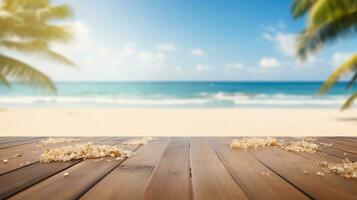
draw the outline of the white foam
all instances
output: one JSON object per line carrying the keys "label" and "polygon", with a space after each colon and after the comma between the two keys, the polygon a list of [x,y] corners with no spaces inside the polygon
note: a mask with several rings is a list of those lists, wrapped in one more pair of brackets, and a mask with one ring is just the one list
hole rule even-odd
{"label": "white foam", "polygon": [[199,104],[205,104],[210,100],[206,99],[192,99],[194,98],[188,99],[142,99],[138,98],[136,99],[109,97],[54,97],[44,96],[32,97],[28,96],[26,97],[0,97],[0,104],[23,104],[27,105],[34,104],[52,104],[50,103],[59,104],[77,104],[84,103],[103,104],[107,104],[130,105],[178,105]]}
{"label": "white foam", "polygon": [[280,93],[274,94],[257,94],[235,93],[227,93],[219,92],[214,94],[202,93],[198,97],[186,98],[171,98],[157,97],[153,98],[137,97],[134,98],[113,96],[83,96],[79,97],[73,96],[12,96],[14,97],[6,96],[0,97],[0,105],[15,105],[13,106],[22,105],[26,106],[37,105],[71,105],[91,104],[102,105],[135,106],[188,106],[192,105],[209,106],[219,106],[226,105],[230,106],[234,105],[238,107],[241,106],[318,106],[340,106],[345,100],[347,96],[343,95],[332,95],[319,97],[314,95],[288,95]]}

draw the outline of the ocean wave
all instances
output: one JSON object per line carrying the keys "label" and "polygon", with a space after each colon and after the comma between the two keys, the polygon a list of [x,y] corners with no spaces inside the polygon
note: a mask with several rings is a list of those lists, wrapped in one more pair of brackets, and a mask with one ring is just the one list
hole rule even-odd
{"label": "ocean wave", "polygon": [[5,97],[7,98],[0,97],[0,104],[79,104],[83,103],[94,104],[108,104],[131,105],[179,105],[200,104],[204,104],[208,102],[208,99],[164,99],[166,98],[160,99],[148,99],[140,98],[132,99],[126,98],[104,97],[10,97]]}
{"label": "ocean wave", "polygon": [[228,93],[218,92],[220,93],[210,94],[211,98],[222,101],[229,101],[234,102],[235,106],[244,105],[255,105],[270,106],[268,105],[277,106],[301,106],[306,105],[317,106],[321,105],[322,106],[337,106],[343,103],[347,96],[343,95],[315,96],[317,95],[296,95],[279,93],[273,94],[261,94],[263,93],[258,94],[236,93]]}
{"label": "ocean wave", "polygon": [[129,106],[173,106],[171,107],[180,106],[223,107],[227,107],[262,106],[266,107],[271,106],[289,106],[293,107],[298,106],[340,106],[347,97],[343,95],[331,95],[322,97],[313,95],[296,95],[279,93],[273,94],[267,94],[229,93],[220,92],[216,93],[202,93],[197,96],[193,96],[184,98],[172,97],[129,97],[107,96],[12,96],[6,96],[0,97],[0,105],[26,106],[59,105],[90,105]]}

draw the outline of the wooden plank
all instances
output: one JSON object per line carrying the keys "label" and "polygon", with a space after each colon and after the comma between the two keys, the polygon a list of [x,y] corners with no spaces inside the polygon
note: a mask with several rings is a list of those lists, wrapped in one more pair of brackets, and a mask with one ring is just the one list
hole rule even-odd
{"label": "wooden plank", "polygon": [[26,140],[34,139],[36,137],[0,137],[0,146],[1,148],[1,144],[9,143],[17,141]]}
{"label": "wooden plank", "polygon": [[231,139],[228,140],[215,138],[211,140],[215,151],[237,183],[238,183],[247,196],[251,199],[295,199],[311,199],[304,194],[293,186],[278,175],[262,164],[252,156],[249,152],[241,150],[231,149],[229,146]]}
{"label": "wooden plank", "polygon": [[[7,173],[0,176],[0,199],[6,198],[23,190],[47,178],[68,168],[82,161],[80,160],[74,160],[76,161],[63,162],[59,162],[41,163],[37,162]],[[100,143],[105,142],[109,138],[97,138],[99,139],[94,139],[93,143]]]}
{"label": "wooden plank", "polygon": [[[63,176],[63,173],[59,173],[29,188],[21,192],[10,198],[11,199],[45,199],[49,197],[56,199],[76,199],[79,197],[91,187],[97,183],[101,179],[114,168],[120,164],[124,160],[117,160],[108,157],[102,160],[98,159],[88,159],[81,162],[67,169],[64,171],[70,174],[67,177]],[[111,145],[115,145],[119,144],[125,140],[125,138],[112,138],[108,141],[105,141],[104,144]],[[140,146],[138,145],[136,146],[132,146],[130,150],[134,150]]]}
{"label": "wooden plank", "polygon": [[217,155],[213,150],[207,140],[200,138],[191,138],[191,157],[192,179],[193,193],[194,199],[203,200],[216,199],[248,199],[242,190],[237,184],[227,170]]}
{"label": "wooden plank", "polygon": [[[346,152],[340,149],[333,148],[329,146],[326,146],[322,145],[320,141],[313,141],[313,143],[318,144],[321,151],[323,153],[340,158],[344,159],[346,158],[350,160],[351,161],[357,161],[357,155],[349,152]],[[290,137],[285,137],[281,139],[285,140],[283,141],[289,142],[300,141],[301,139]]]}
{"label": "wooden plank", "polygon": [[318,141],[321,142],[328,143],[332,143],[331,149],[332,148],[337,149],[342,151],[352,153],[357,154],[357,145],[352,146],[347,143],[340,141],[327,138],[318,138]]}
{"label": "wooden plank", "polygon": [[319,138],[317,139],[326,140],[328,144],[328,142],[332,143],[336,143],[342,145],[346,145],[351,147],[355,147],[353,148],[357,149],[357,143],[355,142],[344,140],[338,139],[338,138],[322,137],[324,138]]}
{"label": "wooden plank", "polygon": [[33,138],[18,138],[10,140],[6,142],[0,144],[0,150],[6,149],[8,148],[17,146],[22,145],[34,143],[39,141],[45,138],[46,137],[37,137]]}
{"label": "wooden plank", "polygon": [[156,141],[152,141],[148,144],[141,147],[135,155],[129,158],[116,168],[98,183],[89,190],[81,199],[126,199],[130,200],[139,199],[143,199],[146,188],[150,180],[152,174],[155,168],[159,162],[166,148],[170,138],[161,138]]}
{"label": "wooden plank", "polygon": [[355,137],[328,137],[326,138],[338,140],[340,141],[352,143],[352,144],[357,145],[357,137],[353,138]]}
{"label": "wooden plank", "polygon": [[350,152],[345,152],[341,150],[332,148],[330,147],[326,147],[320,146],[320,148],[322,152],[327,154],[330,155],[343,159],[347,158],[348,159],[351,161],[356,162],[357,162],[357,154],[349,153]]}
{"label": "wooden plank", "polygon": [[[315,172],[321,170],[321,166],[313,165],[312,161],[300,155],[285,151],[277,147],[265,147],[250,151],[258,160],[285,179],[298,188],[310,197],[314,199],[329,199],[333,200],[338,199],[354,199],[357,195],[357,186],[355,180],[348,179],[331,174],[327,174],[324,176],[317,176]],[[307,171],[308,173],[304,175],[303,171]]]}
{"label": "wooden plank", "polygon": [[145,194],[145,199],[159,200],[174,199],[181,200],[192,199],[192,189],[190,177],[190,162],[189,158],[190,148],[190,142],[189,138],[173,138],[170,142],[160,162],[160,163],[155,171],[148,187]]}
{"label": "wooden plank", "polygon": [[[95,138],[80,138],[79,137],[78,142],[64,143],[41,146],[37,141],[34,143],[21,145],[17,146],[13,146],[13,147],[0,150],[0,158],[1,160],[6,159],[10,162],[0,165],[0,175],[4,174],[22,167],[38,162],[40,156],[44,150],[45,149],[49,147],[57,147],[71,144],[75,144],[81,142],[85,142]],[[16,157],[14,156],[18,154],[22,156]]]}

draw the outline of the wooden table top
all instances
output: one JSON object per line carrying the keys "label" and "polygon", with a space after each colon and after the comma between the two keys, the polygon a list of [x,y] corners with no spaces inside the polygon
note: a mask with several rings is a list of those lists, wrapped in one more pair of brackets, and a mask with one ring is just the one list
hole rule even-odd
{"label": "wooden table top", "polygon": [[[321,170],[322,166],[314,165],[314,161],[340,162],[345,158],[357,162],[357,138],[340,137],[318,138],[317,143],[331,143],[332,146],[321,146],[321,152],[309,153],[299,153],[286,151],[277,147],[264,147],[247,151],[232,149],[228,146],[233,138],[202,138],[164,137],[153,140],[147,144],[130,146],[130,150],[135,152],[128,158],[121,160],[106,158],[98,162],[93,159],[79,160],[60,162],[40,163],[39,158],[44,148],[39,146],[39,141],[45,138],[17,137],[0,137],[0,161],[8,158],[8,163],[0,162],[0,199],[119,199],[129,200],[134,199],[200,199],[204,200],[213,199],[331,199],[357,199],[357,178],[347,178],[327,172],[324,176],[319,176],[315,173]],[[136,139],[127,137],[79,137],[75,143],[91,142],[95,144],[120,145],[123,141]],[[58,147],[69,143],[53,145]],[[14,158],[15,153],[22,155]]]}

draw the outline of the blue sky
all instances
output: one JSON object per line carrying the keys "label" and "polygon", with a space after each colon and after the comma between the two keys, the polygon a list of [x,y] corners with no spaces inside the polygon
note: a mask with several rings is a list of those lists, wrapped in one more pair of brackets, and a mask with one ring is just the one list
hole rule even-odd
{"label": "blue sky", "polygon": [[75,38],[70,44],[62,45],[54,45],[54,48],[72,59],[79,65],[80,69],[72,69],[45,61],[31,58],[31,62],[47,73],[55,80],[84,81],[89,80],[112,81],[135,80],[235,80],[239,81],[256,80],[322,80],[340,63],[356,50],[357,42],[356,37],[348,38],[327,46],[307,62],[302,64],[296,61],[293,55],[293,38],[304,27],[304,19],[293,21],[290,15],[291,0],[251,0],[247,1],[239,0],[232,1],[212,0],[201,1],[197,0],[109,0],[69,1],[55,0],[54,3],[69,3],[73,8],[76,15],[65,23],[71,25],[75,33]]}

